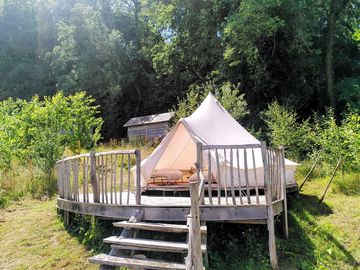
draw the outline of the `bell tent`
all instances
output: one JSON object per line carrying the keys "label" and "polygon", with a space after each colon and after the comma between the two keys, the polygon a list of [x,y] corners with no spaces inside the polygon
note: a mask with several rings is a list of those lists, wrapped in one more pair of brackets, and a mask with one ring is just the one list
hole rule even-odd
{"label": "bell tent", "polygon": [[[191,116],[179,120],[175,126],[165,137],[153,153],[141,162],[141,183],[143,187],[146,187],[150,181],[156,177],[162,177],[166,179],[177,179],[183,177],[183,172],[194,172],[194,164],[196,160],[197,151],[196,146],[197,142],[207,145],[260,145],[260,141],[253,136],[246,130],[231,116],[210,92],[206,98]],[[230,153],[226,151],[218,154],[218,159],[220,162],[220,172],[215,174],[220,176],[223,184],[230,183],[229,177],[230,165],[233,170],[240,170],[233,175],[236,179],[239,174],[240,179],[244,169],[244,154],[236,155],[233,154],[233,162],[230,162]],[[254,183],[254,176],[258,178],[258,184],[263,186],[263,165],[261,149],[257,148],[252,151],[247,151],[248,160],[253,160],[253,164],[247,165],[249,171],[254,173],[249,173],[250,185]],[[285,175],[287,187],[295,184],[295,171],[298,164],[289,160],[285,159]],[[212,152],[210,162],[215,165],[215,156]],[[208,160],[207,156],[203,161]],[[212,168],[217,167],[212,164]]]}

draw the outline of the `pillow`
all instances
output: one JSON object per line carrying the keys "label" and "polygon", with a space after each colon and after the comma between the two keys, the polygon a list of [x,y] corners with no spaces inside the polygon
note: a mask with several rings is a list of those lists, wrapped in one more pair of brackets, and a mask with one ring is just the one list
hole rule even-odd
{"label": "pillow", "polygon": [[151,178],[164,178],[168,180],[175,180],[182,179],[183,174],[181,171],[174,169],[168,168],[164,168],[166,169],[153,170],[152,175],[151,173]]}

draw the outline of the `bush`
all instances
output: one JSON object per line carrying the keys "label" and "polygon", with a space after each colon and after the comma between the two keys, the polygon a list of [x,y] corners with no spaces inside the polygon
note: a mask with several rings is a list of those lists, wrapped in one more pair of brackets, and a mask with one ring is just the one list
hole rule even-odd
{"label": "bush", "polygon": [[360,117],[355,111],[349,111],[344,117],[343,121],[338,126],[333,111],[329,110],[326,115],[318,118],[316,122],[316,142],[321,150],[322,152],[322,159],[327,163],[335,165],[338,159],[342,156],[344,171],[351,172],[359,172],[360,166]]}
{"label": "bush", "polygon": [[337,177],[334,182],[334,190],[335,192],[339,192],[349,196],[359,196],[360,194],[360,174],[358,173],[354,173],[352,174],[347,174],[342,177]]}
{"label": "bush", "polygon": [[7,191],[3,190],[0,187],[0,208],[5,208],[10,202],[11,201],[16,201],[20,199],[23,195],[22,193],[15,193],[13,192],[11,193]]}
{"label": "bush", "polygon": [[314,145],[314,136],[308,120],[304,121],[300,124],[297,121],[297,114],[293,111],[282,106],[276,101],[269,105],[267,110],[263,112],[262,117],[268,127],[268,135],[270,138],[272,145],[277,147],[282,146],[286,147],[286,152],[291,158],[302,159],[311,151]]}
{"label": "bush", "polygon": [[[102,123],[102,119],[95,116],[98,114],[97,106],[93,106],[94,100],[90,97],[86,96],[85,92],[80,92],[66,98],[61,91],[55,95],[50,97],[46,97],[42,100],[36,96],[29,102],[22,100],[16,100],[10,99],[0,102],[0,121],[2,125],[0,129],[0,172],[15,171],[14,166],[31,165],[33,164],[41,170],[43,174],[36,183],[32,181],[29,187],[32,192],[39,193],[52,193],[55,187],[54,168],[57,160],[61,159],[65,149],[68,148],[75,153],[79,153],[82,147],[89,148],[93,147],[100,138],[100,130]],[[3,179],[0,179],[0,187],[2,187]]]}

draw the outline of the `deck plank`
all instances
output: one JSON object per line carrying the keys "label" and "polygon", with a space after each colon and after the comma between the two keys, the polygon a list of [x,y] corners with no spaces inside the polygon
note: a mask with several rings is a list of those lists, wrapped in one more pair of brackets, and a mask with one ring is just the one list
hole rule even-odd
{"label": "deck plank", "polygon": [[[126,238],[120,238],[112,236],[104,239],[104,243],[106,243],[114,245],[114,247],[119,246],[123,248],[134,250],[140,249],[143,250],[155,251],[166,252],[170,252],[187,253],[188,249],[188,243],[175,242],[155,240],[150,239]],[[206,245],[202,245],[201,248],[203,252],[206,252]]]}
{"label": "deck plank", "polygon": [[[121,205],[97,203],[89,203],[74,201],[58,198],[57,203],[57,208],[70,212],[101,217],[110,218],[114,220],[128,220],[131,216],[134,210],[145,209],[144,221],[148,221],[167,222],[169,221],[186,222],[186,215],[189,214],[190,206],[167,206],[131,205]],[[200,206],[201,219],[204,221],[219,221],[240,220],[245,221],[250,220],[263,219],[267,219],[266,205],[245,205],[228,206],[210,205]]]}
{"label": "deck plank", "polygon": [[[190,228],[186,225],[177,224],[155,223],[142,222],[134,223],[130,223],[127,221],[123,221],[121,222],[115,222],[114,221],[113,226],[118,227],[130,229],[130,228],[143,230],[154,231],[162,232],[177,233],[188,233]],[[200,231],[201,229],[201,233],[206,234],[207,230],[206,226],[201,226]]]}
{"label": "deck plank", "polygon": [[[181,207],[182,206],[187,207],[191,207],[191,202],[190,197],[165,196],[159,196],[141,195],[141,205],[146,206],[155,206],[159,207],[166,206],[172,207],[173,206]],[[121,196],[125,201],[129,200],[129,205],[136,205],[136,199],[134,193],[130,193],[129,199],[127,192],[122,192]],[[226,205],[226,197],[220,197],[220,201],[213,202],[213,206],[222,205]],[[257,199],[255,195],[250,196],[250,205],[257,205]],[[260,194],[259,199],[259,205],[265,205],[266,203],[265,196]],[[89,203],[95,202],[93,200],[93,194],[89,193]],[[240,198],[236,197],[236,204],[241,206]],[[208,205],[210,204],[208,196],[205,199],[205,204]],[[80,201],[83,202],[82,195],[80,196]],[[244,205],[247,205],[247,201],[244,199]],[[247,198],[244,195],[243,198]]]}
{"label": "deck plank", "polygon": [[89,259],[90,262],[96,264],[113,266],[118,267],[125,267],[139,269],[152,269],[159,270],[163,269],[174,270],[185,270],[186,268],[184,264],[175,263],[156,260],[127,258],[121,257],[116,257],[104,254],[99,254]]}

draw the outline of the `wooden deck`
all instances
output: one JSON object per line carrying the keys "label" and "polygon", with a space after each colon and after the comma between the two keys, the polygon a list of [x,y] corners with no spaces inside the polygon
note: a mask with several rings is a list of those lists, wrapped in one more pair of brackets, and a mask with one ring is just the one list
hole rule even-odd
{"label": "wooden deck", "polygon": [[[140,189],[140,173],[134,174],[134,170],[129,169],[135,167],[139,173],[141,158],[139,150],[122,150],[100,153],[94,152],[64,159],[57,163],[59,198],[57,204],[58,208],[66,211],[118,220],[129,220],[134,210],[146,210],[143,219],[147,221],[185,221],[190,211],[191,201],[189,191],[189,184],[162,186],[154,187],[148,186],[146,192]],[[274,215],[280,214],[286,207],[285,186],[282,182],[280,166],[281,156],[279,151],[268,149],[267,157],[269,164],[268,193],[264,192],[264,187],[259,185],[251,186],[248,180],[249,172],[245,169],[242,180],[245,186],[235,186],[235,182],[223,178],[216,172],[218,182],[204,183],[203,188],[203,199],[200,205],[201,221],[232,221],[255,223],[264,223],[268,217],[268,206],[272,206]],[[210,152],[217,155],[221,151],[228,151],[234,156],[247,158],[246,151],[252,154],[259,145],[250,145],[246,146],[204,146],[198,149],[198,163],[202,164],[202,156],[210,157]],[[244,163],[251,164],[255,161],[249,159]],[[212,168],[208,167],[206,173],[211,173]],[[229,174],[233,176],[237,173],[231,170]],[[153,191],[156,195],[150,195]],[[201,164],[199,170],[203,169]]]}
{"label": "wooden deck", "polygon": [[[210,145],[205,146],[197,143],[197,160],[195,164],[199,180],[196,191],[192,190],[187,194],[186,186],[182,185],[174,189],[175,186],[161,187],[160,194],[169,196],[151,195],[143,192],[140,179],[141,159],[140,150],[127,150],[113,151],[106,153],[90,153],[64,159],[57,163],[57,170],[59,197],[57,201],[57,208],[64,210],[66,222],[69,212],[100,217],[113,220],[131,220],[136,212],[141,212],[143,221],[152,222],[157,221],[169,223],[174,222],[186,222],[189,216],[196,216],[197,223],[210,221],[215,222],[233,222],[253,224],[267,224],[269,235],[269,249],[271,265],[276,270],[277,260],[275,238],[274,217],[283,213],[284,234],[288,237],[285,173],[285,161],[283,149],[275,149],[267,148],[265,144],[257,145],[222,146]],[[254,151],[260,148],[263,162],[262,172],[258,174],[250,169],[255,167]],[[220,151],[230,158],[224,174],[221,174],[219,156]],[[115,263],[115,258],[106,257],[93,262],[110,260]],[[253,186],[249,178],[253,173],[254,179]],[[116,265],[120,265],[127,262],[117,260]],[[209,182],[205,181],[204,172],[208,175]],[[194,258],[189,249],[188,258]],[[244,164],[244,168],[239,166],[240,160]],[[112,252],[120,247],[112,247]],[[207,163],[202,159],[207,156]],[[211,180],[213,174],[216,180]],[[141,262],[135,261],[133,265]],[[192,194],[196,194],[197,200]],[[111,265],[110,262],[104,264]],[[193,181],[190,186],[194,185]]]}
{"label": "wooden deck", "polygon": [[[57,208],[71,212],[101,217],[116,220],[128,220],[136,209],[145,209],[144,221],[186,221],[186,215],[189,214],[191,205],[189,197],[157,196],[141,196],[142,205],[135,205],[135,195],[131,193],[130,200],[130,204],[115,204],[93,203],[92,196],[89,196],[91,202],[75,201],[58,198],[57,204]],[[238,205],[226,204],[226,197],[221,197],[222,205],[215,203],[212,205],[207,204],[200,206],[201,218],[204,221],[237,221],[241,222],[248,221],[248,223],[264,223],[267,217],[266,208],[265,196],[260,196],[260,205],[255,204],[256,200],[256,196],[251,196],[251,200],[252,204],[245,203],[241,206],[239,198],[237,201]],[[275,216],[279,214],[283,211],[283,201],[273,202],[274,212]],[[127,199],[125,193],[123,198]],[[205,199],[206,204],[209,199]]]}

